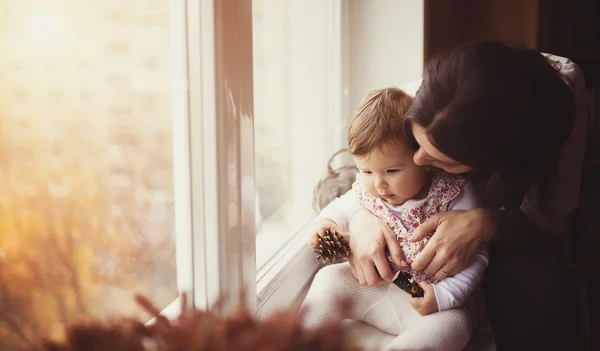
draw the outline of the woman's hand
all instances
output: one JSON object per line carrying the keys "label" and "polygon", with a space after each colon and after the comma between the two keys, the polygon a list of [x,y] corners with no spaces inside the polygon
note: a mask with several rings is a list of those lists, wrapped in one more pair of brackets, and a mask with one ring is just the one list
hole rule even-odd
{"label": "woman's hand", "polygon": [[361,285],[365,285],[374,286],[384,281],[392,282],[395,274],[391,269],[386,257],[386,246],[394,263],[398,266],[406,269],[408,265],[404,260],[401,248],[396,238],[395,234],[383,221],[366,210],[363,209],[355,215],[350,224],[350,241],[351,253],[349,258],[349,262],[352,272]]}
{"label": "woman's hand", "polygon": [[439,310],[436,296],[434,290],[433,286],[426,282],[422,281],[417,284],[423,289],[424,293],[424,297],[413,297],[409,295],[409,302],[414,309],[421,315],[424,316],[436,312]]}
{"label": "woman's hand", "polygon": [[467,211],[451,211],[440,213],[432,217],[418,227],[409,240],[414,241],[421,240],[430,233],[435,232],[422,251],[412,263],[412,269],[434,276],[439,280],[458,273],[468,266],[480,243],[490,241],[495,234],[496,226],[493,210],[484,209],[476,209]]}

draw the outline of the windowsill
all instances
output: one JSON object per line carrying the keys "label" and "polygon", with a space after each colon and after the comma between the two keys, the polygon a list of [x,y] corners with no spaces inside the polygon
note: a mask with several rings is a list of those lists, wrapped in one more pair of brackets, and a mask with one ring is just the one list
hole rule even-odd
{"label": "windowsill", "polygon": [[[260,272],[265,272],[269,270],[280,260],[282,255],[285,255],[290,248],[290,243],[299,236],[307,237],[306,231],[311,223],[312,225],[312,219],[309,221],[297,221],[293,223],[288,221],[274,222],[263,222],[258,230],[256,237],[256,255],[257,281],[262,276]],[[293,230],[288,229],[293,228]]]}
{"label": "windowsill", "polygon": [[304,220],[297,221],[293,222],[289,221],[279,221],[275,222],[269,221],[261,223],[257,228],[256,241],[256,256],[257,280],[260,280],[261,276],[268,271],[281,260],[282,256],[285,256],[291,248],[300,237],[308,238],[308,231],[312,228],[310,227],[314,222],[314,217],[306,216]]}
{"label": "windowsill", "polygon": [[[171,320],[173,320],[179,317],[181,310],[180,298],[178,297],[172,301],[169,305],[162,309],[160,315],[161,315]],[[149,320],[146,324],[152,324],[155,320],[154,316],[153,318]]]}
{"label": "windowsill", "polygon": [[264,264],[257,272],[257,314],[260,316],[266,316],[279,308],[285,308],[291,306],[301,295],[319,267],[313,253],[306,244],[309,233],[313,228],[313,220],[311,220],[298,231],[287,244],[282,247],[277,254]]}

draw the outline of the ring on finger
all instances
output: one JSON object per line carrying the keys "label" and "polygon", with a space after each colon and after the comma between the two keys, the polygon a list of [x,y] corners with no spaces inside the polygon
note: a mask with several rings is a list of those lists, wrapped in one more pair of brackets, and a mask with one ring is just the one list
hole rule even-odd
{"label": "ring on finger", "polygon": [[442,266],[440,269],[440,270],[447,278],[450,274],[444,271]]}

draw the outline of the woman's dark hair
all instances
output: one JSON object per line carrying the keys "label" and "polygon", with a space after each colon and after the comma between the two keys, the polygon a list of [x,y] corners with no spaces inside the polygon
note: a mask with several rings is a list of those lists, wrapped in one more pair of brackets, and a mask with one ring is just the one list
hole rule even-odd
{"label": "woman's dark hair", "polygon": [[[414,123],[424,128],[431,142],[438,150],[456,161],[483,171],[498,173],[508,183],[530,181],[541,174],[555,171],[561,146],[569,137],[575,119],[575,105],[572,93],[559,72],[542,54],[534,50],[496,41],[482,41],[462,45],[431,59],[426,66],[422,83],[406,118],[406,124]],[[410,135],[411,127],[406,128]]]}

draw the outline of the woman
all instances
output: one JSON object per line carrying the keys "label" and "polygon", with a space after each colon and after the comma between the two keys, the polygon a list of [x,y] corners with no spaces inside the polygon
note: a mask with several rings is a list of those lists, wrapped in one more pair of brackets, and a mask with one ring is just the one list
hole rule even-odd
{"label": "woman", "polygon": [[[435,230],[435,234],[411,267],[429,274],[443,273],[447,277],[459,272],[469,263],[480,243],[491,242],[492,255],[485,286],[488,311],[495,333],[498,350],[552,349],[559,347],[559,338],[565,334],[560,306],[564,306],[564,272],[561,261],[562,237],[568,230],[568,221],[578,199],[579,178],[585,145],[585,118],[577,118],[573,93],[556,67],[537,51],[498,42],[486,41],[463,45],[431,60],[425,70],[423,80],[409,114],[406,129],[419,148],[413,159],[418,165],[442,168],[450,173],[463,174],[482,185],[488,209],[445,212],[422,224],[414,235],[415,241]],[[352,256],[349,263],[355,276],[362,285],[376,285],[384,280],[391,281],[393,274],[385,258],[386,248],[396,264],[406,266],[394,235],[382,222],[365,210],[354,217],[350,227]]]}

